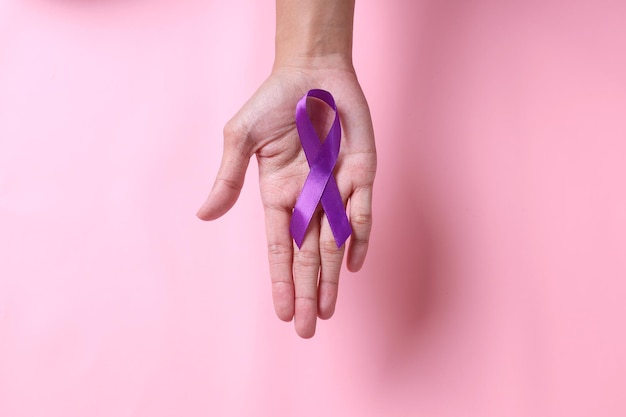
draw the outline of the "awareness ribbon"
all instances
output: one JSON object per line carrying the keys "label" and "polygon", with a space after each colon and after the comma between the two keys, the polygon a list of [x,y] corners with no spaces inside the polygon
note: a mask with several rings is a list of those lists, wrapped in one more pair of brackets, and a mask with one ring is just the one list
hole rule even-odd
{"label": "awareness ribbon", "polygon": [[[341,137],[341,129],[338,111],[333,97],[329,92],[318,89],[312,89],[296,105],[296,125],[302,146],[310,168],[309,172],[300,195],[297,200],[292,215],[290,229],[291,234],[298,247],[301,247],[306,232],[320,200],[329,222],[336,244],[339,249],[350,235],[352,231],[338,187],[333,174],[333,170],[338,159]],[[319,138],[307,113],[307,97],[312,97],[322,100],[335,111],[335,118],[323,143]]]}

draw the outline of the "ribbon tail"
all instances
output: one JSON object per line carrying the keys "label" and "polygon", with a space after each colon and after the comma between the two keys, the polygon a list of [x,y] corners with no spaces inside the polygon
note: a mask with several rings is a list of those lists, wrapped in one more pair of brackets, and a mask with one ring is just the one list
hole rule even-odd
{"label": "ribbon tail", "polygon": [[296,202],[292,215],[290,226],[290,232],[299,249],[301,247],[307,230],[327,185],[330,175],[326,174],[315,166],[310,172],[306,180],[301,193]]}
{"label": "ribbon tail", "polygon": [[321,199],[322,206],[327,217],[338,249],[343,245],[352,232],[352,229],[344,207],[338,187],[334,178],[331,176],[328,181]]}

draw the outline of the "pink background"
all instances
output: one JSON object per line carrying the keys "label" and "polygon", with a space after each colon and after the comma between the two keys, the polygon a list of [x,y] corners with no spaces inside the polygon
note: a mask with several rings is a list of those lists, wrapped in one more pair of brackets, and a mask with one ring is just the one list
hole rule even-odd
{"label": "pink background", "polygon": [[0,417],[321,416],[626,416],[626,185],[626,7],[623,1],[558,1],[444,0],[358,1],[355,32],[355,63],[372,110],[380,153],[371,252],[362,273],[343,273],[336,317],[320,324],[314,340],[299,340],[291,326],[276,319],[272,309],[261,208],[254,162],[238,205],[218,222],[203,224],[193,216],[209,189],[221,155],[221,128],[268,74],[273,58],[273,1],[87,1],[1,0],[0,5]]}

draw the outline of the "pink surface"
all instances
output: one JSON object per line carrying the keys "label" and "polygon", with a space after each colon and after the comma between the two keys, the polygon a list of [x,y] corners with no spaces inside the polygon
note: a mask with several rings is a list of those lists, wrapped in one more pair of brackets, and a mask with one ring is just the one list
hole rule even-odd
{"label": "pink surface", "polygon": [[336,315],[331,321],[319,323],[316,338],[306,341],[274,316],[265,255],[262,211],[253,167],[236,208],[217,222],[204,224],[194,217],[220,162],[222,126],[265,78],[273,60],[273,1],[0,1],[0,417],[197,416],[626,416],[626,302],[626,80],[626,6],[620,1],[437,1],[357,2],[355,63],[372,109],[380,154],[371,252],[362,273],[343,275]]}

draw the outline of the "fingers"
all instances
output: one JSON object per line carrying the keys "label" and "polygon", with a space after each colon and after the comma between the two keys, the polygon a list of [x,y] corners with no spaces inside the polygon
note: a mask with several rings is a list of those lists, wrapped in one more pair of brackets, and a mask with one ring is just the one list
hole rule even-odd
{"label": "fingers", "polygon": [[334,313],[337,299],[339,278],[343,258],[345,249],[345,245],[338,249],[327,218],[324,214],[321,225],[319,246],[321,263],[319,284],[318,285],[318,317],[325,320],[331,318]]}
{"label": "fingers", "polygon": [[367,253],[372,223],[372,209],[371,205],[372,199],[372,187],[365,187],[355,190],[350,199],[350,220],[353,231],[350,241],[347,260],[347,266],[350,271],[355,272],[362,268]]}
{"label": "fingers", "polygon": [[[295,326],[297,334],[305,339],[315,335],[317,317],[328,320],[334,314],[338,293],[339,278],[345,247],[337,248],[329,223],[325,215],[316,214],[311,222],[301,248],[294,245],[289,230],[291,210],[266,206],[266,226],[268,242],[268,252],[272,285],[272,293],[276,314],[281,320],[288,321],[295,317]],[[352,271],[357,271],[363,264],[366,255],[371,227],[371,188],[365,188],[354,191],[350,203],[350,216],[353,230],[348,256],[348,268]]]}
{"label": "fingers", "polygon": [[295,316],[295,330],[302,338],[310,338],[315,334],[317,317],[327,319],[333,315],[337,298],[338,283],[345,246],[337,248],[328,220],[324,215],[320,226],[318,213],[311,223],[300,250],[294,245],[289,230],[291,210],[281,208],[265,207],[269,264],[272,287],[272,295],[276,314],[282,321],[289,321]]}
{"label": "fingers", "polygon": [[320,264],[320,257],[319,244],[320,232],[319,217],[315,217],[310,225],[301,247],[299,249],[294,245],[293,272],[295,291],[295,303],[294,308],[295,324],[295,328],[298,335],[304,338],[310,338],[315,334],[317,315],[317,306],[318,280]]}
{"label": "fingers", "polygon": [[229,123],[224,130],[224,151],[220,167],[212,189],[208,197],[197,213],[198,217],[203,220],[213,220],[220,217],[224,214],[234,205],[238,198],[244,183],[245,175],[252,152],[250,144],[245,135],[241,133],[243,129],[231,129]]}
{"label": "fingers", "polygon": [[266,227],[270,273],[272,285],[272,294],[275,311],[279,318],[284,321],[290,321],[294,315],[294,301],[295,295],[294,286],[294,282],[292,274],[293,252],[292,240],[289,231],[289,226],[291,214],[291,210],[280,208],[266,207],[265,211]]}

